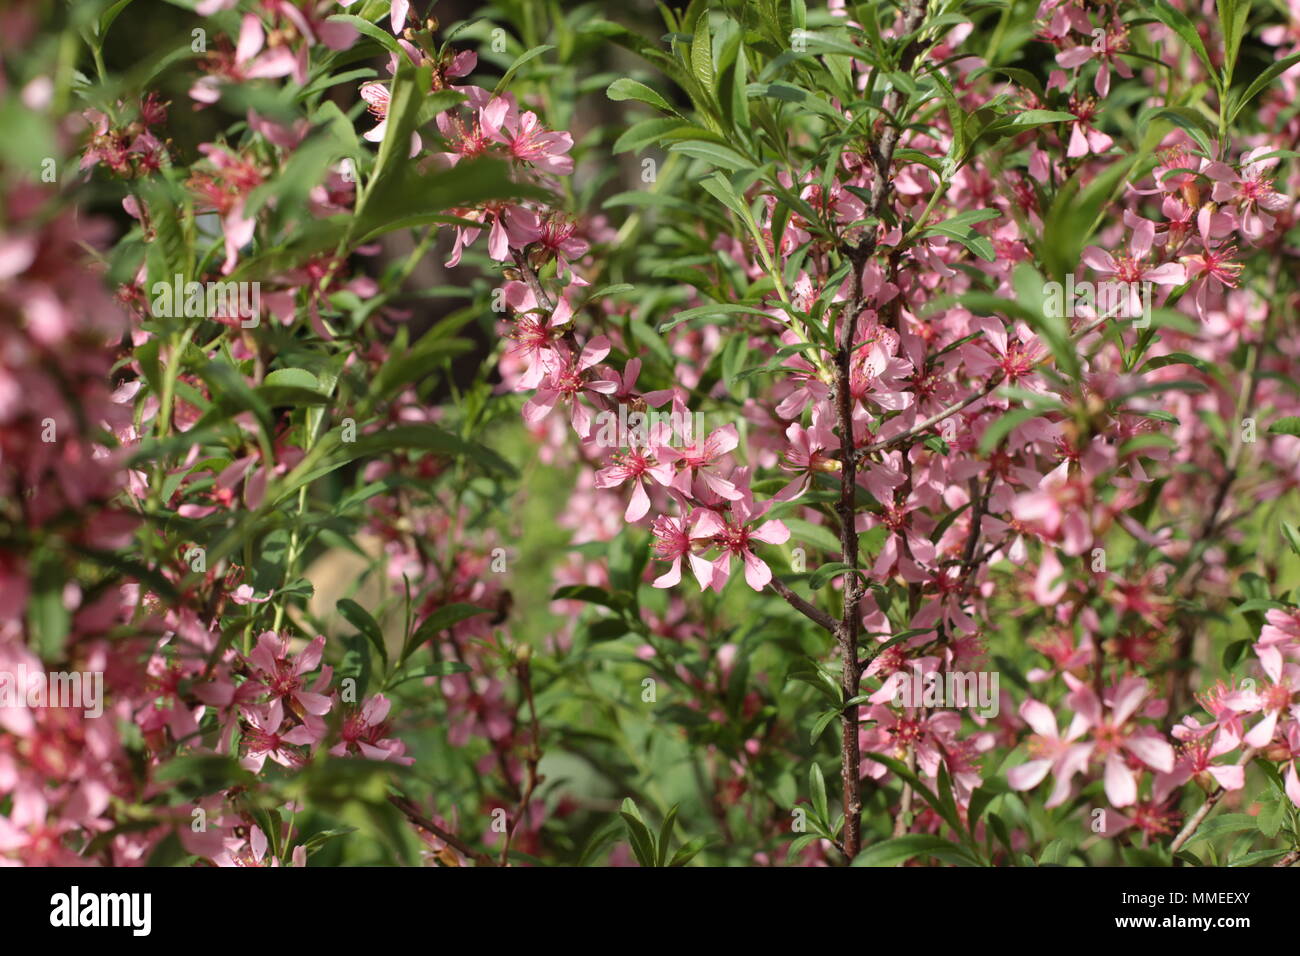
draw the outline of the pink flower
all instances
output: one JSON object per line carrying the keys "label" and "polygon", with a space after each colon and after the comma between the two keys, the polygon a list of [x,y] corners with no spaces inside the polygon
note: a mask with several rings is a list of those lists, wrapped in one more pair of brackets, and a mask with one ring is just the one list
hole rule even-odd
{"label": "pink flower", "polygon": [[733,502],[728,517],[714,537],[723,552],[714,562],[713,589],[720,593],[729,578],[731,558],[740,558],[744,564],[746,581],[754,591],[762,591],[772,580],[771,570],[753,551],[751,542],[756,541],[772,544],[782,544],[789,540],[791,533],[785,524],[777,519],[755,524],[770,507],[770,502],[756,508],[749,494],[744,494],[740,499]]}
{"label": "pink flower", "polygon": [[254,672],[276,702],[287,702],[300,716],[309,715],[318,717],[328,712],[332,703],[329,697],[306,689],[304,675],[319,668],[325,640],[323,636],[317,637],[296,657],[290,658],[288,650],[288,641],[269,631],[260,635],[256,646],[248,657]]}
{"label": "pink flower", "polygon": [[1137,780],[1134,771],[1125,758],[1126,754],[1154,770],[1168,774],[1174,769],[1175,757],[1172,747],[1152,728],[1138,728],[1131,721],[1149,691],[1146,680],[1136,677],[1124,678],[1111,692],[1109,715],[1091,687],[1067,676],[1067,682],[1077,685],[1067,699],[1076,712],[1075,722],[1090,731],[1092,755],[1104,761],[1104,789],[1112,805],[1116,807],[1129,806],[1137,800]]}
{"label": "pink flower", "polygon": [[1215,183],[1211,196],[1215,202],[1235,202],[1241,214],[1242,232],[1251,242],[1257,242],[1274,228],[1276,220],[1272,214],[1284,210],[1288,204],[1287,199],[1273,188],[1272,181],[1264,175],[1278,162],[1278,158],[1256,159],[1272,151],[1271,147],[1263,146],[1251,150],[1243,155],[1240,174],[1222,162],[1211,163],[1203,172]]}
{"label": "pink flower", "polygon": [[1034,732],[1027,743],[1030,760],[1007,771],[1007,782],[1013,790],[1027,790],[1035,788],[1050,772],[1057,783],[1045,806],[1049,808],[1058,806],[1069,797],[1073,775],[1085,771],[1091,752],[1091,746],[1077,741],[1085,729],[1077,723],[1072,724],[1065,738],[1060,737],[1055,716],[1047,704],[1027,698],[1021,705],[1019,713]]}
{"label": "pink flower", "polygon": [[343,756],[355,752],[371,760],[387,761],[405,765],[414,764],[414,758],[405,756],[405,744],[399,740],[387,738],[391,728],[387,721],[392,702],[379,693],[369,698],[359,711],[349,714],[345,719],[340,732],[341,741],[329,750],[333,756]]}
{"label": "pink flower", "polygon": [[572,318],[572,307],[567,297],[560,297],[549,317],[537,303],[533,293],[525,283],[513,281],[506,284],[503,291],[504,302],[515,315],[514,328],[510,335],[515,343],[506,351],[528,363],[527,369],[514,385],[515,391],[532,391],[538,387],[549,372],[562,369],[568,350],[562,343],[564,328]]}
{"label": "pink flower", "polygon": [[1166,286],[1175,286],[1187,281],[1186,271],[1183,265],[1173,262],[1153,266],[1146,261],[1155,237],[1154,223],[1140,219],[1130,239],[1127,254],[1115,256],[1095,246],[1086,247],[1081,260],[1101,276],[1114,276],[1114,280],[1127,286],[1127,295],[1122,316],[1135,318],[1144,312],[1139,287],[1144,281]]}
{"label": "pink flower", "polygon": [[961,347],[961,356],[971,374],[978,379],[986,379],[999,373],[1008,383],[1041,392],[1044,386],[1036,370],[1049,352],[1032,332],[1017,325],[1015,340],[1010,339],[1002,322],[992,317],[978,317],[971,322],[972,331],[978,330],[984,333],[983,341],[992,347],[994,355],[990,356],[987,350],[981,347],[978,339]]}
{"label": "pink flower", "polygon": [[1279,735],[1280,739],[1274,749],[1270,751],[1270,759],[1278,759],[1279,753],[1287,765],[1285,781],[1285,792],[1295,806],[1300,807],[1300,775],[1297,771],[1297,763],[1300,759],[1300,721],[1293,720],[1287,724],[1283,732]]}
{"label": "pink flower", "polygon": [[776,495],[774,500],[782,501],[793,500],[801,496],[811,483],[815,472],[836,472],[842,467],[839,461],[822,452],[839,447],[839,439],[834,433],[830,417],[822,413],[822,405],[814,406],[811,427],[807,429],[797,423],[792,423],[786,430],[787,446],[782,455],[782,468],[795,473],[795,477]]}
{"label": "pink flower", "polygon": [[1075,46],[1058,54],[1055,61],[1065,69],[1074,69],[1097,56],[1099,60],[1099,67],[1095,80],[1095,88],[1098,95],[1103,98],[1108,95],[1110,86],[1110,70],[1112,63],[1118,75],[1130,79],[1133,75],[1131,67],[1119,56],[1129,48],[1127,27],[1118,29],[1113,28],[1106,30],[1103,36],[1099,38],[1101,48],[1096,50],[1097,42]]}
{"label": "pink flower", "polygon": [[1036,489],[1018,495],[1012,503],[1011,510],[1015,520],[1052,542],[1060,544],[1065,553],[1072,556],[1082,554],[1092,542],[1092,528],[1089,516],[1091,508],[1091,489],[1089,484],[1079,476],[1070,474],[1070,463],[1068,459],[1043,478]]}
{"label": "pink flower", "polygon": [[1291,711],[1294,698],[1300,691],[1300,665],[1284,661],[1281,651],[1276,643],[1261,646],[1258,642],[1253,649],[1269,682],[1255,692],[1246,695],[1251,709],[1261,711],[1265,717],[1245,735],[1244,740],[1247,745],[1257,748],[1266,747],[1273,740],[1279,719]]}
{"label": "pink flower", "polygon": [[[661,450],[661,457],[667,462],[675,462],[679,469],[673,484],[676,489],[686,496],[693,494],[693,485],[698,498],[706,489],[721,498],[734,501],[741,500],[742,494],[731,481],[721,477],[715,470],[721,460],[740,444],[736,425],[727,425],[715,430],[703,439],[698,435],[694,435],[692,444],[685,447],[664,446]],[[681,408],[679,413],[686,415],[685,409]]]}
{"label": "pink flower", "polygon": [[646,477],[652,478],[659,484],[665,487],[671,486],[674,478],[671,466],[667,463],[658,461],[656,455],[670,437],[670,428],[661,422],[653,429],[646,446],[634,446],[624,452],[614,454],[606,467],[597,472],[595,483],[597,488],[613,488],[630,481],[632,485],[632,495],[623,518],[629,522],[639,521],[649,510],[651,503],[646,488]]}
{"label": "pink flower", "polygon": [[502,97],[493,100],[479,112],[483,134],[492,141],[505,145],[510,155],[515,161],[529,164],[547,173],[566,175],[573,171],[573,161],[567,154],[574,144],[570,133],[546,131],[533,111],[520,113],[511,98]]}
{"label": "pink flower", "polygon": [[252,191],[263,182],[262,172],[253,162],[216,144],[203,143],[198,150],[206,156],[213,169],[211,173],[201,170],[193,173],[187,184],[200,198],[201,203],[209,207],[222,217],[226,260],[222,268],[223,275],[232,272],[238,262],[240,249],[252,241],[257,221],[244,213],[246,202]]}
{"label": "pink flower", "polygon": [[1236,288],[1236,282],[1243,269],[1242,264],[1232,261],[1237,251],[1234,246],[1227,244],[1211,250],[1207,245],[1200,253],[1186,256],[1183,261],[1186,267],[1186,277],[1188,281],[1197,282],[1196,304],[1199,315],[1204,319],[1206,312],[1207,293],[1210,287],[1210,278],[1222,289]]}
{"label": "pink flower", "polygon": [[1175,739],[1186,742],[1196,742],[1214,733],[1211,751],[1216,756],[1230,751],[1239,746],[1244,733],[1241,715],[1255,711],[1257,702],[1249,691],[1224,684],[1221,680],[1208,691],[1197,696],[1197,700],[1213,720],[1204,725],[1191,715],[1187,716],[1170,732]]}
{"label": "pink flower", "polygon": [[1290,609],[1269,609],[1265,615],[1266,623],[1262,629],[1257,644],[1261,646],[1276,646],[1284,652],[1293,655],[1300,655],[1300,607]]}
{"label": "pink flower", "polygon": [[278,78],[293,74],[300,84],[306,84],[306,47],[299,57],[288,46],[276,46],[264,51],[267,35],[256,14],[244,14],[236,49],[230,54],[229,47],[211,52],[205,62],[208,75],[202,77],[190,88],[189,95],[201,105],[211,105],[220,99],[220,86],[226,82],[241,83],[254,79]]}
{"label": "pink flower", "polygon": [[688,517],[689,506],[680,496],[674,496],[682,510],[679,518],[661,515],[654,520],[651,530],[656,539],[652,544],[652,552],[655,559],[672,562],[667,571],[652,582],[655,588],[668,588],[676,586],[681,581],[681,564],[683,556],[687,558],[702,590],[710,587],[714,572],[713,565],[695,552],[695,541],[709,541],[724,527],[716,512],[701,507]]}
{"label": "pink flower", "polygon": [[530,425],[535,425],[548,415],[558,402],[570,405],[572,427],[582,439],[590,435],[591,419],[589,411],[581,400],[582,394],[605,395],[613,393],[619,387],[617,382],[593,377],[591,371],[610,351],[610,341],[602,335],[589,341],[575,362],[572,355],[565,355],[560,363],[550,370],[534,396],[524,403],[522,412],[524,420]]}
{"label": "pink flower", "polygon": [[1096,99],[1071,97],[1069,111],[1077,117],[1072,125],[1072,131],[1066,155],[1072,159],[1088,155],[1092,153],[1101,154],[1110,149],[1114,142],[1111,137],[1097,130],[1092,124],[1097,112]]}
{"label": "pink flower", "polygon": [[[221,853],[212,859],[218,867],[261,867],[278,868],[281,864],[280,859],[274,856],[268,856],[269,840],[259,826],[250,826],[247,840],[239,837],[229,837],[223,841],[224,847]],[[294,866],[306,866],[306,846],[299,845],[293,849],[291,857]]]}
{"label": "pink flower", "polygon": [[1219,765],[1212,763],[1213,759],[1234,748],[1223,750],[1216,746],[1209,746],[1203,743],[1193,743],[1180,747],[1173,772],[1156,774],[1153,790],[1154,799],[1162,800],[1178,788],[1197,778],[1203,777],[1226,790],[1239,790],[1244,786],[1245,778],[1244,767],[1238,763]]}
{"label": "pink flower", "polygon": [[294,747],[309,746],[319,741],[319,737],[303,723],[281,734],[285,714],[280,699],[275,699],[265,708],[250,708],[246,714],[241,743],[245,755],[239,760],[242,767],[255,773],[260,773],[267,758],[287,768],[295,769],[304,765],[307,757]]}

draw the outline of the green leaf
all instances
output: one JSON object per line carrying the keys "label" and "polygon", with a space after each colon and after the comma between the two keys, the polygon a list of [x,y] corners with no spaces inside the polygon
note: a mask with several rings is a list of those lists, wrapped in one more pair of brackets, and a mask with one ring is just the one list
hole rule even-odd
{"label": "green leaf", "polygon": [[1229,862],[1228,867],[1246,867],[1273,861],[1285,855],[1289,851],[1284,847],[1282,848],[1257,850],[1246,854]]}
{"label": "green leaf", "polygon": [[1222,87],[1228,89],[1237,62],[1240,45],[1243,38],[1250,12],[1251,0],[1216,0],[1216,7],[1224,42],[1224,73]]}
{"label": "green leaf", "polygon": [[452,168],[424,173],[409,163],[376,179],[373,185],[365,191],[362,204],[351,227],[351,242],[364,243],[394,230],[432,224],[461,223],[459,218],[446,215],[442,210],[495,199],[521,198],[548,199],[551,194],[535,186],[512,181],[508,164],[492,157],[480,157],[462,161]]}
{"label": "green leaf", "polygon": [[676,117],[660,117],[656,116],[640,120],[625,129],[613,145],[612,150],[614,154],[639,150],[647,145],[658,143],[671,132],[693,128]]}
{"label": "green leaf", "polygon": [[623,828],[619,821],[612,821],[590,838],[576,866],[583,867],[590,865],[602,851],[606,849],[610,844],[616,841]]}
{"label": "green leaf", "polygon": [[1216,86],[1220,83],[1219,75],[1195,27],[1185,14],[1173,7],[1165,0],[1150,0],[1149,6],[1152,13],[1163,23],[1171,28],[1188,46],[1201,61]]}
{"label": "green leaf", "polygon": [[829,823],[829,816],[828,801],[825,780],[820,766],[814,761],[810,768],[810,795],[814,811],[823,822]]}
{"label": "green leaf", "polygon": [[662,333],[666,332],[680,324],[698,318],[719,317],[731,314],[751,314],[771,318],[770,313],[757,307],[728,303],[711,303],[707,305],[684,310],[675,314],[672,318],[658,326],[658,331]]}
{"label": "green leaf", "polygon": [[1095,230],[1103,209],[1112,199],[1137,161],[1137,155],[1114,162],[1084,186],[1084,178],[1092,174],[1087,166],[1078,170],[1057,193],[1045,218],[1041,254],[1047,278],[1063,283],[1066,275],[1075,272],[1081,259],[1082,250]]}
{"label": "green leaf", "polygon": [[741,36],[737,35],[733,41],[736,45],[735,57],[722,73],[720,85],[720,98],[728,119],[734,127],[744,130],[749,129],[751,124],[748,100],[748,64],[745,46]]}
{"label": "green leaf", "polygon": [[1229,121],[1235,121],[1236,117],[1249,102],[1264,89],[1270,87],[1279,76],[1300,64],[1300,53],[1295,53],[1273,63],[1256,77],[1236,100],[1230,112]]}
{"label": "green leaf", "polygon": [[711,842],[709,837],[695,837],[682,845],[672,857],[668,864],[669,867],[682,867],[688,863]]}
{"label": "green leaf", "polygon": [[617,80],[608,87],[606,94],[609,99],[615,101],[633,100],[647,104],[665,112],[680,116],[662,95],[644,84],[625,77]]}
{"label": "green leaf", "polygon": [[1281,434],[1295,436],[1300,436],[1300,417],[1294,416],[1287,416],[1279,419],[1271,423],[1268,430],[1270,434]]}
{"label": "green leaf", "polygon": [[811,575],[809,581],[809,587],[813,590],[819,590],[836,577],[845,572],[854,570],[851,566],[842,562],[828,562],[818,567]]}
{"label": "green leaf", "polygon": [[1169,354],[1153,357],[1143,364],[1142,370],[1152,370],[1176,364],[1186,364],[1208,374],[1212,374],[1214,369],[1209,363],[1201,359],[1183,352],[1174,352]]}
{"label": "green leaf", "polygon": [[1160,107],[1142,115],[1140,125],[1145,126],[1154,121],[1163,120],[1170,122],[1187,132],[1207,156],[1213,156],[1212,140],[1218,134],[1208,118],[1196,110],[1186,107]]}
{"label": "green leaf", "polygon": [[458,661],[438,661],[430,664],[421,670],[396,676],[385,685],[390,689],[411,680],[435,677],[440,677],[473,672],[471,667]]}
{"label": "green leaf", "polygon": [[253,781],[253,776],[241,766],[234,756],[211,754],[188,754],[171,759],[153,771],[153,779],[159,783],[170,784],[185,796],[205,796],[224,789]]}
{"label": "green leaf", "polygon": [[911,784],[913,788],[945,821],[954,832],[960,834],[963,830],[960,820],[953,807],[951,794],[945,794],[946,799],[939,797],[912,771],[901,761],[883,754],[872,752],[867,752],[862,755],[884,765],[902,779]]}
{"label": "green leaf", "polygon": [[633,852],[642,867],[652,867],[656,866],[656,855],[653,837],[640,815],[639,811],[630,799],[625,799],[619,814],[623,818]]}
{"label": "green leaf", "polygon": [[373,39],[390,52],[396,53],[400,57],[404,56],[403,52],[395,37],[386,30],[360,17],[349,14],[335,14],[327,18],[330,22],[338,22],[348,24],[364,35]]}
{"label": "green leaf", "polygon": [[1275,838],[1289,815],[1290,800],[1284,794],[1273,797],[1265,802],[1257,818],[1259,822],[1260,832],[1269,839]]}
{"label": "green leaf", "polygon": [[64,589],[67,579],[67,575],[57,557],[46,550],[36,559],[31,585],[31,595],[27,603],[27,624],[35,643],[37,652],[44,661],[53,662],[60,658],[71,627],[71,616],[64,602]]}
{"label": "green leaf", "polygon": [[1201,840],[1210,839],[1227,834],[1255,830],[1259,826],[1257,817],[1242,813],[1226,813],[1202,823],[1193,836],[1185,843],[1189,845]]}
{"label": "green leaf", "polygon": [[464,620],[485,613],[491,613],[492,609],[462,602],[456,602],[439,607],[426,617],[415,630],[403,648],[400,661],[404,661],[420,645]]}
{"label": "green leaf", "polygon": [[697,18],[691,43],[691,65],[693,74],[710,97],[714,94],[714,79],[715,75],[713,59],[712,42],[708,19],[708,7],[702,7]]}
{"label": "green leaf", "polygon": [[959,228],[954,228],[945,223],[939,223],[926,228],[922,234],[935,233],[956,240],[976,256],[989,262],[996,262],[996,254],[991,240],[971,229]]}
{"label": "green leaf", "polygon": [[1235,668],[1245,654],[1251,643],[1249,639],[1241,639],[1230,644],[1224,649],[1222,660],[1224,668],[1229,671]]}
{"label": "green leaf", "polygon": [[840,540],[825,526],[815,525],[803,519],[793,518],[785,518],[784,522],[795,538],[812,545],[827,553],[839,554],[841,550]]}
{"label": "green leaf", "polygon": [[970,832],[974,834],[980,818],[991,802],[1004,792],[1002,786],[991,780],[972,792],[967,812],[967,820]]}
{"label": "green leaf", "polygon": [[1300,529],[1288,522],[1282,520],[1281,525],[1282,533],[1293,551],[1300,556]]}
{"label": "green leaf", "polygon": [[388,654],[384,639],[382,630],[377,622],[367,610],[355,601],[351,599],[344,598],[337,601],[336,607],[339,613],[363,635],[369,640],[379,654],[386,671],[388,665]]}
{"label": "green leaf", "polygon": [[841,715],[839,709],[830,709],[819,714],[810,732],[809,739],[809,744],[814,745],[824,732],[827,726],[833,721]]}
{"label": "green leaf", "polygon": [[551,600],[576,600],[601,605],[620,612],[628,611],[632,606],[631,597],[624,592],[612,592],[598,587],[586,585],[566,585],[555,590],[551,596]]}
{"label": "green leaf", "polygon": [[555,45],[543,44],[532,48],[521,54],[507,70],[494,88],[494,94],[499,95],[507,86],[518,70],[524,65],[539,56],[554,49]]}
{"label": "green leaf", "polygon": [[1283,603],[1269,599],[1263,598],[1252,598],[1238,605],[1235,609],[1238,613],[1248,613],[1262,610],[1281,609],[1287,607]]}
{"label": "green leaf", "polygon": [[269,407],[289,405],[321,405],[329,403],[328,396],[324,394],[316,377],[307,370],[298,368],[287,368],[271,371],[256,389],[257,396]]}
{"label": "green leaf", "polygon": [[675,143],[670,148],[670,152],[679,152],[734,172],[752,168],[752,164],[742,156],[730,148],[710,142],[697,140]]}
{"label": "green leaf", "polygon": [[809,31],[805,35],[807,53],[813,55],[835,55],[852,57],[868,63],[872,62],[874,58],[869,51],[850,42],[832,33],[824,31],[818,32]]}
{"label": "green leaf", "polygon": [[1039,416],[1040,412],[1034,409],[1026,408],[1013,408],[995,421],[987,428],[981,438],[979,448],[981,454],[986,454],[1011,433],[1017,427]]}
{"label": "green leaf", "polygon": [[721,377],[729,392],[735,392],[736,379],[741,370],[748,355],[748,343],[746,334],[738,334],[731,337],[723,348],[720,355]]}
{"label": "green leaf", "polygon": [[945,862],[961,865],[974,866],[979,864],[964,848],[948,840],[928,834],[909,834],[874,844],[861,851],[851,864],[855,867],[893,867],[919,856],[933,856]]}
{"label": "green leaf", "polygon": [[662,867],[666,865],[668,844],[678,812],[678,806],[674,805],[667,813],[661,826],[658,839],[656,865]]}

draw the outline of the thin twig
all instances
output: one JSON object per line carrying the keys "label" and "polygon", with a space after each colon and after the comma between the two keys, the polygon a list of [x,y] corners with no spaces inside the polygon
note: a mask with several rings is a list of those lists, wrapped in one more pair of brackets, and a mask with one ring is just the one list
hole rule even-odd
{"label": "thin twig", "polygon": [[458,837],[437,824],[422,814],[419,810],[408,798],[390,794],[389,801],[406,816],[410,822],[431,833],[467,858],[473,859],[478,866],[496,866],[495,862],[487,854],[476,851]]}
{"label": "thin twig", "polygon": [[[1190,839],[1208,815],[1221,800],[1227,792],[1224,787],[1219,786],[1209,795],[1201,806],[1190,818],[1171,844],[1170,849],[1171,853],[1177,853]],[[1238,765],[1244,767],[1252,760],[1258,751],[1253,747],[1244,751]]]}
{"label": "thin twig", "polygon": [[931,429],[936,425],[991,393],[1003,381],[1000,375],[991,380],[977,392],[958,402],[953,403],[904,432],[886,439],[881,440],[857,450],[856,457],[860,459],[874,453],[908,441]]}
{"label": "thin twig", "polygon": [[774,577],[770,583],[770,587],[793,607],[827,631],[834,632],[838,626],[836,620],[798,595],[782,582]]}
{"label": "thin twig", "polygon": [[542,286],[535,271],[528,262],[525,252],[521,250],[512,250],[512,256],[517,268],[532,293],[537,304],[549,314],[554,312],[556,304]]}
{"label": "thin twig", "polygon": [[525,785],[522,791],[516,813],[508,822],[499,865],[508,867],[508,855],[514,831],[527,812],[529,803],[536,788],[541,779],[537,773],[541,755],[540,748],[540,729],[532,686],[530,661],[528,656],[521,656],[517,664],[517,674],[524,691],[530,714],[530,738],[528,750],[525,760]]}

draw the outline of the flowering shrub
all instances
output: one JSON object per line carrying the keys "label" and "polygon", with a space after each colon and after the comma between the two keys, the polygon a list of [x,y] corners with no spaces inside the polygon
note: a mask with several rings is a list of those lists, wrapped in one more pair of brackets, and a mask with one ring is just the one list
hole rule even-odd
{"label": "flowering shrub", "polygon": [[716,0],[618,24],[594,6],[512,0],[445,24],[422,4],[373,0],[124,0],[73,4],[11,3],[0,21],[0,275],[0,857],[28,865],[637,864],[821,865],[1276,864],[1300,860],[1300,529],[1300,337],[1296,309],[1300,21],[1271,4],[1228,2],[794,3]]}

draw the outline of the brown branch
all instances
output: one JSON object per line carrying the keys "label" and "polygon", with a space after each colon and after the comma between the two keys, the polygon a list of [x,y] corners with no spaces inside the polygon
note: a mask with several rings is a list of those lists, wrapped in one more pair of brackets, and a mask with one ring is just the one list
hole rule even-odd
{"label": "brown branch", "polygon": [[[845,579],[842,617],[834,630],[842,660],[842,694],[846,703],[858,697],[862,673],[857,651],[862,587],[858,574],[859,547],[856,526],[856,481],[858,456],[855,449],[851,381],[855,337],[864,269],[875,248],[875,230],[870,230],[862,243],[846,251],[853,265],[854,289],[841,317],[835,357],[833,397],[841,446],[845,451],[841,461],[840,493],[836,508],[839,521],[842,560],[850,569]],[[841,755],[842,806],[844,819],[843,853],[851,863],[861,848],[861,757],[859,739],[859,705],[849,703],[842,712]],[[900,125],[888,125],[871,149],[875,166],[870,196],[870,214],[878,219],[890,194],[892,157],[902,131]],[[899,34],[904,36],[918,30],[925,16],[929,0],[911,0],[902,18]],[[897,67],[902,73],[910,70],[922,47],[914,40],[905,50]],[[898,91],[890,91],[884,105],[889,115],[896,115],[899,108]]]}
{"label": "brown branch", "polygon": [[[1190,839],[1208,815],[1221,800],[1227,792],[1224,787],[1219,786],[1209,795],[1201,806],[1190,818],[1171,844],[1170,849],[1171,853],[1177,853]],[[1248,748],[1242,755],[1238,764],[1244,767],[1254,758],[1257,752],[1256,748]]]}
{"label": "brown branch", "polygon": [[480,866],[496,866],[495,862],[486,854],[473,850],[467,843],[423,815],[415,805],[407,798],[390,794],[389,801],[403,813],[410,822],[432,834],[466,857],[472,859]]}
{"label": "brown branch", "polygon": [[953,403],[904,432],[889,438],[881,440],[856,450],[856,458],[860,459],[874,453],[914,439],[949,417],[991,393],[1002,381],[1000,374],[988,382],[978,391],[958,402]]}
{"label": "brown branch", "polygon": [[[910,782],[904,781],[901,794],[899,811],[895,819],[894,826],[892,833],[895,838],[901,837],[906,833],[911,822],[911,815],[914,798],[914,792]],[[908,747],[906,764],[909,771],[914,773],[916,768],[916,752],[914,747],[910,745]]]}
{"label": "brown branch", "polygon": [[513,834],[518,824],[527,812],[529,803],[536,788],[541,779],[537,773],[541,755],[540,748],[540,729],[532,686],[529,648],[524,648],[518,657],[517,670],[518,678],[523,688],[530,712],[530,740],[525,762],[526,781],[519,800],[519,804],[515,815],[508,821],[499,866],[508,866],[508,855]]}
{"label": "brown branch", "polygon": [[[1225,461],[1225,471],[1214,492],[1210,508],[1189,550],[1194,559],[1175,586],[1175,593],[1190,595],[1204,568],[1205,543],[1220,530],[1219,515],[1235,482],[1239,479],[1245,447],[1241,430],[1241,421],[1247,409],[1254,403],[1261,377],[1260,349],[1258,343],[1250,345],[1245,385],[1239,393],[1233,425],[1233,441]],[[1172,668],[1167,696],[1170,702],[1167,720],[1173,720],[1192,700],[1192,666]],[[1172,650],[1174,663],[1192,664],[1193,648],[1200,624],[1184,610],[1179,615],[1179,632]],[[1273,246],[1268,278],[1269,290],[1267,300],[1271,303],[1276,302],[1283,254],[1280,248]],[[1274,317],[1280,310],[1270,308],[1261,341],[1271,341]]]}
{"label": "brown branch", "polygon": [[[1253,346],[1249,352],[1250,362],[1246,386],[1239,395],[1233,434],[1234,439],[1225,463],[1225,471],[1215,489],[1210,507],[1189,550],[1194,559],[1177,583],[1174,593],[1190,595],[1207,567],[1204,558],[1209,542],[1218,529],[1219,517],[1231,489],[1239,476],[1245,444],[1242,440],[1240,421],[1246,409],[1254,400],[1260,379],[1258,349]],[[1169,720],[1175,719],[1191,701],[1192,666],[1187,666],[1171,670],[1168,697],[1170,701]],[[1190,613],[1182,610],[1179,614],[1179,631],[1173,649],[1173,662],[1190,662],[1199,624]]]}
{"label": "brown branch", "polygon": [[827,631],[834,632],[838,626],[837,621],[829,615],[801,597],[781,581],[774,577],[770,583],[770,587],[794,608]]}
{"label": "brown branch", "polygon": [[549,314],[554,312],[556,305],[542,286],[535,271],[529,263],[525,252],[520,250],[512,250],[512,257],[518,270],[532,293],[537,304]]}
{"label": "brown branch", "polygon": [[[861,584],[858,577],[858,536],[856,528],[856,455],[846,454],[842,463],[839,500],[836,508],[839,520],[842,560],[851,569],[845,578],[842,618],[834,630],[842,659],[842,694],[846,702],[857,698],[861,679],[857,656]],[[858,735],[859,709],[855,703],[843,708],[841,751],[842,802],[845,830],[843,840],[846,857],[851,861],[860,849],[861,808],[860,751]],[[841,443],[846,450],[854,447],[851,382],[852,341],[856,326],[856,293],[847,313],[843,316],[835,369],[835,403]]]}
{"label": "brown branch", "polygon": [[[870,189],[872,214],[878,218],[892,183],[889,171],[895,149],[902,132],[902,123],[886,125],[877,143],[873,144],[872,152],[877,172]],[[901,22],[899,36],[905,36],[916,31],[920,26],[925,16],[929,0],[911,0]],[[918,39],[913,41],[904,49],[896,71],[908,74],[923,48]],[[904,99],[896,89],[887,94],[882,104],[885,115],[896,118]]]}

